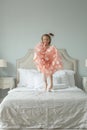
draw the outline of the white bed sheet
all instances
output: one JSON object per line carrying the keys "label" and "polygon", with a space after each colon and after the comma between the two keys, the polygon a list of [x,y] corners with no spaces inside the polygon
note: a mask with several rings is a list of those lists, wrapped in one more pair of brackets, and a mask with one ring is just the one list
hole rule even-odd
{"label": "white bed sheet", "polygon": [[72,88],[63,89],[54,91],[53,92],[35,91],[31,90],[31,91],[27,88],[17,88],[10,91],[9,90],[9,94],[5,97],[3,101],[0,105],[0,128],[10,128],[8,129],[17,128],[28,128],[26,129],[33,128],[58,128],[62,129],[67,128],[87,128],[87,95],[80,89],[76,87],[72,87]]}

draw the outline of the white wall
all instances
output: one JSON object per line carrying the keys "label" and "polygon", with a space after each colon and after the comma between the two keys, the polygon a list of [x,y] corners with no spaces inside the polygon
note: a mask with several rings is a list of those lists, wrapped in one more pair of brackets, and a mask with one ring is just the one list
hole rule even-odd
{"label": "white wall", "polygon": [[55,34],[55,36],[53,39],[52,43],[56,45],[59,48],[65,48],[68,52],[71,57],[78,59],[79,63],[78,68],[79,66],[79,72],[81,76],[87,76],[87,69],[84,64],[85,64],[85,58],[87,58],[87,0],[0,0],[0,58],[5,58],[8,62],[8,67],[3,69],[4,73],[7,75],[11,76],[15,76],[16,74],[16,59],[20,58],[25,55],[29,48],[34,48],[34,47],[40,40],[41,34],[51,32]]}

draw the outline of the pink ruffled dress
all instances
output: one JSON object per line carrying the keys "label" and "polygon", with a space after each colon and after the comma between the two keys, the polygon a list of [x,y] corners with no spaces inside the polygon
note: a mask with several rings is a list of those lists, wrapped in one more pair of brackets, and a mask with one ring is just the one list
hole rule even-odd
{"label": "pink ruffled dress", "polygon": [[52,45],[48,47],[44,46],[44,44],[43,43],[39,43],[35,48],[34,53],[34,61],[39,71],[43,73],[48,76],[51,75],[58,70],[62,69],[63,65],[62,67],[62,60],[60,55],[57,49]]}

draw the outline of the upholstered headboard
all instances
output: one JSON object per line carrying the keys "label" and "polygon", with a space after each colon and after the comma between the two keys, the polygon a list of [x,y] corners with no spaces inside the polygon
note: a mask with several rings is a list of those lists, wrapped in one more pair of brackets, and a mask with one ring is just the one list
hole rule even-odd
{"label": "upholstered headboard", "polygon": [[[36,67],[33,61],[34,51],[33,49],[29,49],[26,55],[23,57],[19,59],[18,58],[16,62],[17,68],[18,69],[19,68],[32,69],[36,69]],[[64,49],[58,49],[62,58],[63,64],[64,69],[67,69],[74,70],[76,74],[75,75],[75,80],[76,78],[77,74],[76,76],[77,72],[77,60],[68,55],[67,51]],[[19,81],[19,75],[17,70],[17,84]]]}

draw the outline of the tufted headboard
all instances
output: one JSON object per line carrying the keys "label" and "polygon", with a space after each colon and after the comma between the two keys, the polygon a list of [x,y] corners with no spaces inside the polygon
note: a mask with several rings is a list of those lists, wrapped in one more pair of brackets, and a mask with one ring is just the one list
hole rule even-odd
{"label": "tufted headboard", "polygon": [[[77,84],[77,60],[68,55],[67,51],[64,49],[58,49],[62,58],[63,64],[63,68],[66,69],[74,70],[75,72],[75,76],[76,86]],[[23,57],[19,59],[17,59],[16,63],[17,69],[18,71],[18,68],[32,69],[36,69],[36,67],[33,61],[34,51],[34,49],[29,49],[26,55]],[[18,84],[19,81],[19,75],[17,70],[17,77],[16,78]]]}

